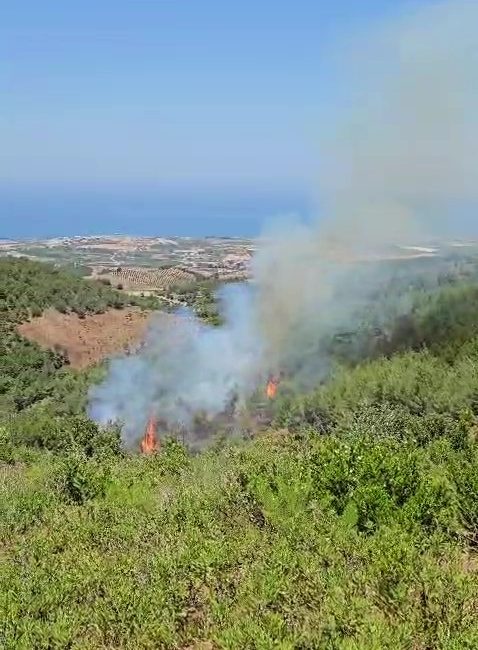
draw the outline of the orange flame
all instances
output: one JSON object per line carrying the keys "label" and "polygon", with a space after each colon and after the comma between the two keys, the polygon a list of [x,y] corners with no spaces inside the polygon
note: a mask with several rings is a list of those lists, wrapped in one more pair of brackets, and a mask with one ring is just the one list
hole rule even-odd
{"label": "orange flame", "polygon": [[148,421],[146,429],[142,440],[140,446],[141,452],[144,454],[151,454],[159,450],[160,446],[159,440],[157,438],[157,423],[155,418],[151,416]]}
{"label": "orange flame", "polygon": [[268,381],[266,387],[266,395],[268,399],[274,399],[276,396],[279,383],[279,380],[273,377],[271,377]]}

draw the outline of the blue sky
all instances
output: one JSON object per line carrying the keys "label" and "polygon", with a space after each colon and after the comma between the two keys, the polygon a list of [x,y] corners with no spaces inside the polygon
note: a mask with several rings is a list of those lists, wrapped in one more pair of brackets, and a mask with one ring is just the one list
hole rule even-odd
{"label": "blue sky", "polygon": [[320,153],[315,138],[323,108],[329,110],[339,89],[329,52],[352,33],[407,7],[423,3],[406,0],[244,0],[230,3],[223,0],[91,0],[64,3],[57,0],[0,0],[0,237],[106,232],[166,234],[255,234],[263,222],[292,211],[305,216],[313,210],[311,198]]}

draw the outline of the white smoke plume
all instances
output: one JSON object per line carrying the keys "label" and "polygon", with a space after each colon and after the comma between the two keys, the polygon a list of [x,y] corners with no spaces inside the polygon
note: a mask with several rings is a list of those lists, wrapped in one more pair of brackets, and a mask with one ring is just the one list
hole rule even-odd
{"label": "white smoke plume", "polygon": [[96,421],[121,420],[127,439],[139,435],[151,411],[171,423],[179,422],[187,426],[198,410],[213,416],[225,410],[233,394],[245,399],[271,370],[283,369],[311,384],[326,372],[327,360],[319,347],[322,336],[340,328],[354,327],[356,314],[364,309],[387,279],[382,267],[360,261],[374,254],[383,254],[393,244],[415,243],[418,237],[434,236],[440,222],[460,201],[478,201],[478,166],[474,158],[478,147],[478,3],[473,0],[451,0],[428,4],[356,38],[340,50],[338,79],[347,90],[341,104],[331,101],[332,109],[322,116],[318,186],[323,219],[311,225],[289,223],[266,233],[253,263],[253,283],[226,289],[221,296],[226,325],[214,329],[185,318],[172,328],[159,317],[150,329],[144,349],[135,355],[112,360],[107,379],[91,392],[90,413]]}
{"label": "white smoke plume", "polygon": [[358,308],[365,306],[377,288],[387,280],[375,266],[353,263],[358,259],[386,253],[391,245],[413,243],[436,235],[463,201],[478,202],[478,166],[475,160],[478,142],[478,3],[467,0],[450,0],[431,4],[378,27],[344,45],[336,59],[338,63],[337,84],[347,88],[340,106],[332,100],[330,110],[323,115],[318,186],[324,218],[310,227],[292,225],[272,234],[257,256],[254,273],[259,292],[259,320],[272,356],[295,357],[295,364],[315,365],[306,352],[323,331],[331,331],[335,327],[350,327]]}

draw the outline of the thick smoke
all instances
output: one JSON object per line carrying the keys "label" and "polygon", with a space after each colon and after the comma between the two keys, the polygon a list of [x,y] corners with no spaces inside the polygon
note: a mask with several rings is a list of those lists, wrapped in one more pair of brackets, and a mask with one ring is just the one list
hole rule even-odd
{"label": "thick smoke", "polygon": [[90,415],[99,422],[120,421],[127,440],[138,436],[150,415],[159,416],[171,426],[188,427],[196,414],[201,413],[211,416],[223,411],[234,398],[245,398],[258,379],[257,374],[262,353],[260,339],[251,319],[253,293],[240,286],[225,287],[221,297],[225,322],[224,327],[214,327],[201,323],[186,311],[174,317],[166,314],[158,314],[151,324],[142,349],[136,354],[112,360],[106,380],[91,392]]}
{"label": "thick smoke", "polygon": [[377,290],[389,279],[383,266],[356,263],[360,259],[387,254],[392,244],[412,244],[435,236],[464,201],[476,202],[478,198],[478,166],[475,161],[478,142],[478,51],[476,36],[478,25],[478,3],[464,0],[435,3],[344,44],[337,58],[337,86],[345,87],[339,104],[333,101],[322,117],[321,166],[318,181],[323,219],[310,227],[290,226],[271,234],[255,260],[254,276],[259,291],[258,312],[262,331],[267,332],[267,346],[279,364],[291,366],[312,378],[319,375],[324,361],[315,349],[321,333],[331,332],[336,328],[354,328],[356,314],[362,312]]}
{"label": "thick smoke", "polygon": [[409,244],[435,235],[439,225],[460,202],[476,202],[478,191],[478,166],[473,158],[478,150],[478,48],[476,44],[478,2],[459,0],[431,4],[348,42],[335,59],[339,66],[338,80],[346,90],[341,98],[330,99],[331,107],[322,117],[320,154],[321,162],[318,180],[322,219],[311,225],[289,223],[266,232],[253,263],[253,282],[223,291],[222,303],[226,324],[220,328],[206,327],[190,317],[171,320],[159,316],[150,329],[144,349],[135,355],[112,361],[107,379],[91,393],[91,415],[100,422],[121,420],[127,437],[137,437],[151,411],[169,422],[189,425],[197,411],[213,416],[223,411],[234,395],[245,399],[270,371],[285,370],[307,386],[327,372],[327,356],[321,345],[324,336],[342,328],[354,328],[378,289],[389,279],[383,268],[362,260],[389,253],[393,244]]}

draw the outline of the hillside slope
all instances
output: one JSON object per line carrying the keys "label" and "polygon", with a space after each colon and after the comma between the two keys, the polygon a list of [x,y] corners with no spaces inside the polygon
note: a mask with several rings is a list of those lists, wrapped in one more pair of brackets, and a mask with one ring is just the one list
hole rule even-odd
{"label": "hillside slope", "polygon": [[55,394],[58,377],[63,377],[65,370],[60,370],[69,362],[60,344],[54,351],[42,348],[18,334],[17,328],[20,324],[40,316],[46,309],[53,308],[63,314],[74,313],[81,319],[90,314],[103,314],[109,309],[121,310],[128,305],[137,305],[143,307],[156,306],[154,299],[131,298],[98,282],[88,282],[73,274],[46,264],[22,259],[0,258],[0,416],[20,411]]}
{"label": "hillside slope", "polygon": [[[122,457],[108,442],[77,439],[77,449],[65,455],[39,455],[3,440],[2,455],[11,462],[2,471],[0,580],[4,586],[0,600],[3,647],[228,648],[474,648],[478,640],[477,606],[478,570],[475,533],[478,509],[478,428],[473,406],[478,389],[478,341],[471,342],[452,366],[423,352],[375,362],[340,376],[318,394],[304,421],[295,423],[294,434],[275,432],[248,443],[191,457],[178,445],[170,442],[158,457]],[[313,413],[318,420],[335,405],[336,411],[327,426],[326,437],[309,421]]]}
{"label": "hillside slope", "polygon": [[47,310],[40,316],[18,326],[17,330],[22,336],[47,348],[64,352],[70,367],[78,369],[87,368],[115,355],[134,348],[143,340],[146,333],[151,313],[137,308],[126,307],[122,309],[110,309],[103,313],[80,316],[75,313],[61,313],[55,310]]}
{"label": "hillside slope", "polygon": [[[443,649],[474,648],[478,646],[476,528],[478,521],[478,338],[475,320],[478,296],[474,286],[459,285],[425,298],[411,312],[405,328],[399,319],[378,346],[365,346],[371,358],[343,355],[345,364],[311,394],[299,395],[285,382],[276,404],[275,427],[264,435],[232,445],[218,444],[195,456],[175,441],[163,441],[162,452],[149,458],[123,452],[116,430],[101,431],[83,415],[79,404],[67,406],[77,380],[67,371],[48,398],[25,408],[0,426],[0,632],[2,648],[232,648]],[[359,340],[376,340],[365,330]],[[385,342],[387,357],[377,356]]]}

